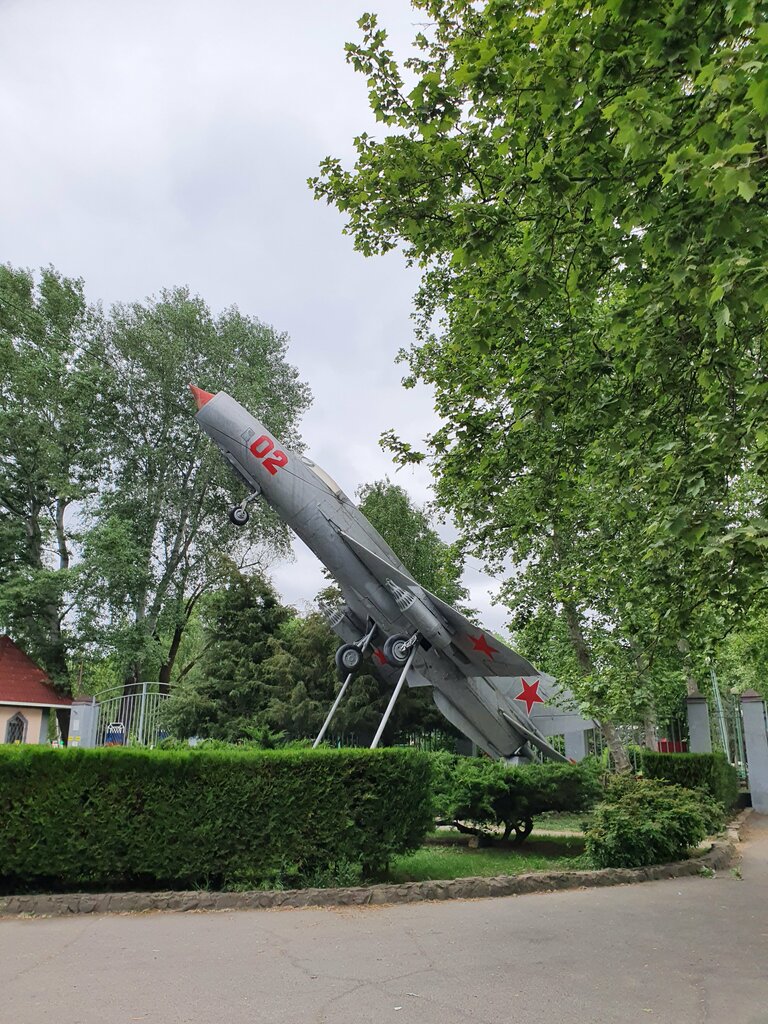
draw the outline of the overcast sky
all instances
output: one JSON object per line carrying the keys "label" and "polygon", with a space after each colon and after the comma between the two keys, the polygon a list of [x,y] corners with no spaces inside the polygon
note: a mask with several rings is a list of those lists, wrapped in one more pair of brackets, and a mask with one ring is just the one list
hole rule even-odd
{"label": "overcast sky", "polygon": [[[417,444],[436,424],[427,389],[403,390],[394,355],[412,339],[411,300],[418,280],[397,254],[367,260],[354,252],[337,211],[315,201],[305,182],[326,154],[351,162],[353,137],[363,131],[380,132],[368,109],[364,79],[345,64],[343,43],[358,37],[356,21],[366,9],[377,11],[397,53],[405,53],[420,16],[403,0],[334,0],[330,3],[252,0],[130,0],[0,0],[0,261],[35,268],[51,263],[68,276],[83,276],[90,301],[138,301],[164,287],[187,284],[216,310],[234,304],[290,335],[289,357],[313,391],[314,403],[301,424],[310,455],[352,495],[360,485],[390,475],[421,503],[430,497],[427,469],[397,471],[377,441],[388,427]],[[303,608],[324,583],[317,560],[297,541],[295,562],[274,567],[273,580],[285,599]],[[473,564],[465,580],[487,627],[500,629],[505,615],[490,605],[487,580]]]}

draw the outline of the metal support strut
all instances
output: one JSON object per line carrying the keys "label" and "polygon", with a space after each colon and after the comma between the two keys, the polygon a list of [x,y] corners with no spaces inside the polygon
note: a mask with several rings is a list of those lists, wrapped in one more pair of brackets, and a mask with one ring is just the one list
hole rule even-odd
{"label": "metal support strut", "polygon": [[238,507],[244,512],[246,512],[249,505],[255,502],[262,494],[262,490],[260,486],[258,486],[247,494],[240,503]]}
{"label": "metal support strut", "polygon": [[[312,750],[317,748],[322,741],[331,721],[334,716],[355,673],[353,671],[348,674],[338,694],[318,735],[313,744]],[[361,639],[360,646],[361,653],[364,653],[370,643],[377,628],[375,622],[366,636]]]}
{"label": "metal support strut", "polygon": [[322,741],[327,730],[345,693],[348,686],[354,675],[354,672],[350,672],[347,676],[334,702],[324,723],[313,744],[313,749],[317,748]]}
{"label": "metal support strut", "polygon": [[411,639],[411,649],[398,682],[396,686],[372,743],[370,749],[374,749],[377,747],[390,716],[393,710],[408,673],[414,660],[418,645],[417,642],[418,634]]}

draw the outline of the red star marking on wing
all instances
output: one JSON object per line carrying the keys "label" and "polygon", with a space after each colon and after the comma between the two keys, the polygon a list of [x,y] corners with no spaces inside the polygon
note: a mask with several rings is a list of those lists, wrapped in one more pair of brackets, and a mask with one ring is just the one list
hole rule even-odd
{"label": "red star marking on wing", "polygon": [[388,664],[388,662],[386,657],[381,649],[376,649],[372,652],[374,656],[382,666]]}
{"label": "red star marking on wing", "polygon": [[522,701],[526,704],[527,712],[530,716],[532,706],[537,703],[545,703],[543,699],[538,692],[539,680],[529,684],[525,680],[521,678],[522,688],[521,692],[514,699]]}
{"label": "red star marking on wing", "polygon": [[484,634],[481,633],[480,636],[476,637],[468,634],[468,638],[471,642],[475,651],[478,651],[486,655],[492,659],[494,653],[498,653],[498,649],[493,648],[488,642]]}

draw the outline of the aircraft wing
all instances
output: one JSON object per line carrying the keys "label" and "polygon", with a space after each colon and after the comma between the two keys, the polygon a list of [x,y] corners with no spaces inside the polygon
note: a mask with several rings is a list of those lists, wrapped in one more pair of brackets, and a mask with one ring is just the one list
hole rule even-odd
{"label": "aircraft wing", "polygon": [[[409,575],[343,531],[339,531],[342,538],[380,583],[385,586],[391,581],[412,594],[423,604],[432,615],[436,614],[445,624],[451,634],[452,652],[458,665],[467,676],[537,676],[536,669],[525,659],[491,634],[470,622],[464,615],[442,600],[422,587]],[[414,618],[414,629],[418,629],[418,621]],[[409,616],[407,609],[402,614]]]}
{"label": "aircraft wing", "polygon": [[564,763],[569,763],[569,759],[558,751],[543,739],[538,733],[521,722],[517,716],[512,715],[507,712],[502,710],[501,715],[536,748],[549,759]]}

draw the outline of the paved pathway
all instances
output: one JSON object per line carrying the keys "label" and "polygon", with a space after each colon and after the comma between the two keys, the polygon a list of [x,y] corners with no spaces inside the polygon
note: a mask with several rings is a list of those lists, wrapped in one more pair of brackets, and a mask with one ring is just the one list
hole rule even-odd
{"label": "paved pathway", "polygon": [[728,872],[714,879],[688,878],[632,886],[485,900],[370,908],[265,911],[0,921],[0,1020],[20,1024],[115,1024],[138,1021],[160,1024],[298,1024],[305,1022],[400,1024],[629,1024],[662,1021],[678,1024],[768,1024],[768,818],[753,817],[742,842],[742,881]]}

